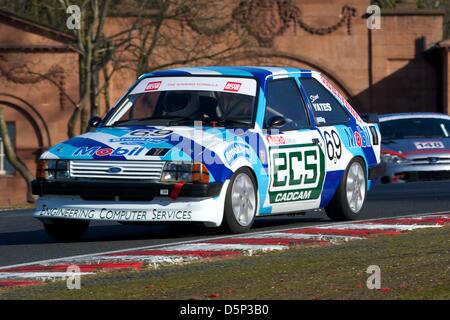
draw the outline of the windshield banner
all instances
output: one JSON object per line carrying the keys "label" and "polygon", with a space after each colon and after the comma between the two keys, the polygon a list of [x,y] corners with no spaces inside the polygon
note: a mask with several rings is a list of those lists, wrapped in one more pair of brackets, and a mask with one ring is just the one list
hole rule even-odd
{"label": "windshield banner", "polygon": [[143,79],[133,90],[130,94],[136,94],[148,92],[163,91],[212,91],[236,93],[245,95],[256,96],[256,89],[257,85],[255,79],[241,78],[217,77],[194,77],[159,77]]}

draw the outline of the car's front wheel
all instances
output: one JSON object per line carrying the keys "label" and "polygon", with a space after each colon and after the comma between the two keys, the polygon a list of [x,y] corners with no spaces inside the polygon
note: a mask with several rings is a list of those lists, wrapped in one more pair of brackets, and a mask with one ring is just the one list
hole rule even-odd
{"label": "car's front wheel", "polygon": [[59,219],[54,219],[50,221],[43,224],[46,231],[49,236],[59,241],[74,241],[79,240],[83,236],[87,229],[89,225],[89,221],[81,220]]}
{"label": "car's front wheel", "polygon": [[325,207],[326,214],[330,219],[338,221],[351,220],[357,219],[359,217],[363,207],[367,191],[367,179],[364,162],[358,158],[354,158],[348,166],[344,176],[340,183],[338,188],[330,204]]}
{"label": "car's front wheel", "polygon": [[254,221],[256,214],[258,197],[257,196],[257,188],[255,179],[249,168],[242,168],[235,173],[231,179],[226,195],[223,221],[221,226],[225,231],[233,233],[242,233],[248,231],[251,227]]}

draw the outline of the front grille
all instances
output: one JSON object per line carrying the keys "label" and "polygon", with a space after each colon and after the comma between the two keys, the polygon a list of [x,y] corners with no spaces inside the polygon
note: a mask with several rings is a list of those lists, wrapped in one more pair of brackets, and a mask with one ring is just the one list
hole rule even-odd
{"label": "front grille", "polygon": [[93,160],[74,160],[70,162],[70,174],[71,178],[86,178],[109,179],[148,180],[160,180],[164,164],[164,161],[115,161]]}
{"label": "front grille", "polygon": [[412,164],[415,165],[420,165],[439,164],[450,164],[450,158],[448,157],[435,157],[429,156],[431,157],[417,158],[412,159]]}
{"label": "front grille", "polygon": [[409,181],[425,181],[446,180],[450,180],[450,171],[418,171],[416,172],[407,172],[397,173],[396,176],[400,176],[402,180]]}

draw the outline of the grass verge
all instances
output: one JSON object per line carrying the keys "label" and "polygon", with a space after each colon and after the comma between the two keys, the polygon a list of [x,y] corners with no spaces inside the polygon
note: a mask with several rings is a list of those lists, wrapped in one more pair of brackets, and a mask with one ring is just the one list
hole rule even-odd
{"label": "grass verge", "polygon": [[[357,240],[335,246],[304,248],[295,248],[286,251],[263,254],[259,256],[197,262],[186,265],[165,267],[160,269],[145,269],[141,271],[123,271],[83,277],[81,290],[67,290],[65,282],[60,281],[40,286],[0,290],[0,299],[450,299],[450,226],[437,229],[424,229],[400,235],[371,237],[366,240]],[[369,275],[365,272],[370,265],[378,265],[381,269],[381,290],[369,290],[365,284]]]}
{"label": "grass verge", "polygon": [[0,206],[0,215],[1,213],[2,212],[16,210],[34,209],[36,208],[36,204],[34,203],[19,203],[21,204],[10,205],[6,205]]}

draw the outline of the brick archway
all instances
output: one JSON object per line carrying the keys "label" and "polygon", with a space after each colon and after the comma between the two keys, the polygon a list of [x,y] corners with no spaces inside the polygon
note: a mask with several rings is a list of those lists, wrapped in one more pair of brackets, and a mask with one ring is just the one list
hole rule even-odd
{"label": "brick archway", "polygon": [[35,133],[38,143],[38,148],[43,149],[47,148],[52,145],[51,140],[49,129],[43,117],[31,104],[24,100],[16,96],[10,94],[4,93],[0,93],[0,105],[3,105],[9,108],[13,109],[21,114],[25,117],[32,127]]}

